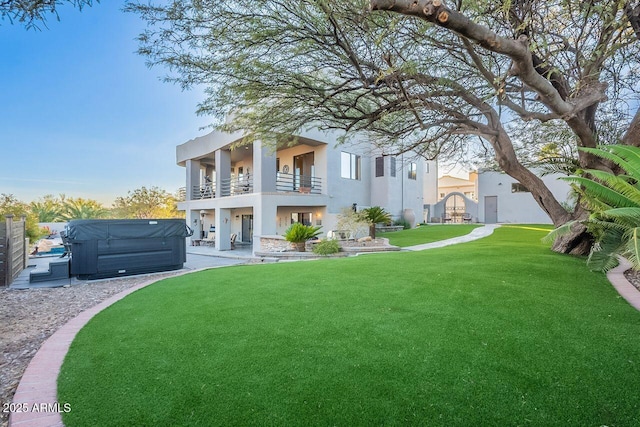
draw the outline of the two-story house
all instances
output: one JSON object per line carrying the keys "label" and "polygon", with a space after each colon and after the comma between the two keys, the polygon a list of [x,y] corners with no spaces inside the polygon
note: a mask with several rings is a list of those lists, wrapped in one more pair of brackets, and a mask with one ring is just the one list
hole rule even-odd
{"label": "two-story house", "polygon": [[364,140],[338,145],[336,133],[312,131],[297,136],[294,143],[275,149],[258,141],[250,145],[239,145],[242,135],[214,132],[179,145],[176,150],[178,165],[186,168],[186,183],[184,200],[178,204],[178,209],[185,211],[188,223],[195,231],[193,239],[201,239],[215,234],[215,247],[219,250],[231,249],[229,236],[236,233],[238,242],[251,243],[255,252],[260,249],[260,236],[282,235],[293,222],[301,222],[308,225],[322,226],[323,235],[336,228],[337,217],[343,208],[379,206],[384,207],[395,218],[406,218],[413,224],[422,220],[424,175],[428,169],[425,161],[407,155],[385,156]]}

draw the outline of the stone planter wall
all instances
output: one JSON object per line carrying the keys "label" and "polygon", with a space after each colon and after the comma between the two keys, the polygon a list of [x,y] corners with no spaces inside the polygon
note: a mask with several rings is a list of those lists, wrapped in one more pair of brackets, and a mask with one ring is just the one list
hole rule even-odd
{"label": "stone planter wall", "polygon": [[260,236],[260,250],[263,252],[279,252],[296,251],[294,244],[284,239],[284,237],[277,235],[271,236]]}

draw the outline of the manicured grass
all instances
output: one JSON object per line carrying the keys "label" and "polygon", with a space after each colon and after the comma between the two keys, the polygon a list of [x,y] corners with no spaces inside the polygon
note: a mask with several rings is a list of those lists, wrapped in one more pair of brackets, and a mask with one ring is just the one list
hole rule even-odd
{"label": "manicured grass", "polygon": [[469,233],[474,229],[481,226],[477,224],[432,224],[430,225],[425,225],[412,229],[393,232],[377,233],[377,237],[384,237],[389,239],[389,243],[396,246],[404,247],[444,240],[465,235]]}
{"label": "manicured grass", "polygon": [[539,240],[547,231],[505,226],[486,239],[424,252],[376,254],[352,258],[221,268],[164,280],[134,293],[96,316],[76,337],[59,376],[59,402],[70,402],[73,411],[63,415],[66,426],[107,425],[439,425],[640,426],[640,315],[615,293],[602,274],[588,271],[583,260],[551,253]]}

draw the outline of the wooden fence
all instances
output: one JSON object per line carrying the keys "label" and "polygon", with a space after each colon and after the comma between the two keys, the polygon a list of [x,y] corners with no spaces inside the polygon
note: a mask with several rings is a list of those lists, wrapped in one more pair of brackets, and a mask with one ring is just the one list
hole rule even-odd
{"label": "wooden fence", "polygon": [[18,221],[14,221],[13,215],[7,215],[4,223],[0,222],[0,286],[9,286],[13,281],[23,270],[27,266],[28,252],[26,241],[26,227],[25,216]]}

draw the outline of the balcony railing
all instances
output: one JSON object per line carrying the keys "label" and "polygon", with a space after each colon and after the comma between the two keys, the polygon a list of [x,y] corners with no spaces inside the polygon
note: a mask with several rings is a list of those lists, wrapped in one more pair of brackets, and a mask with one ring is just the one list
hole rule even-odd
{"label": "balcony railing", "polygon": [[220,186],[222,193],[222,197],[229,196],[233,196],[243,194],[249,194],[253,192],[253,179],[245,177],[231,177],[231,178],[222,180]]}
{"label": "balcony railing", "polygon": [[289,174],[283,173],[278,173],[276,185],[277,192],[297,192],[309,194],[321,194],[322,190],[322,179],[314,176]]}
{"label": "balcony railing", "polygon": [[[317,177],[301,175],[278,173],[276,184],[276,190],[279,192],[293,192],[307,194],[322,194],[322,179]],[[223,197],[240,195],[253,193],[254,189],[253,179],[245,177],[231,177],[220,182],[220,189],[222,194],[218,194],[217,197]],[[208,183],[203,185],[196,185],[191,188],[191,200],[212,199],[216,197],[216,183]],[[186,201],[186,188],[184,187],[179,190],[178,196],[180,201]]]}

